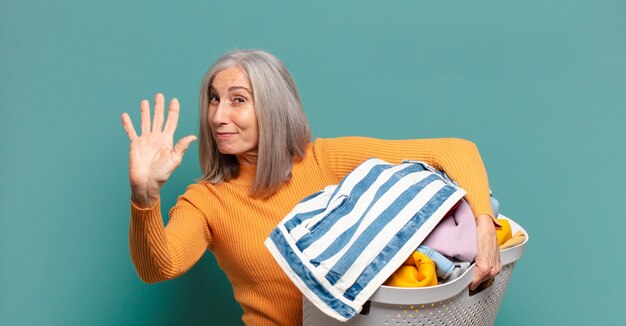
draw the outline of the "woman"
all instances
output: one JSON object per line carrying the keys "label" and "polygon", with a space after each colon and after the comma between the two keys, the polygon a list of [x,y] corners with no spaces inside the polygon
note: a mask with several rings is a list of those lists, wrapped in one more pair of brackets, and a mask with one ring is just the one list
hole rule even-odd
{"label": "woman", "polygon": [[178,277],[191,268],[208,248],[213,254],[233,285],[235,298],[243,309],[243,322],[250,325],[301,325],[301,294],[279,267],[264,246],[263,241],[283,217],[303,198],[331,184],[337,184],[342,177],[368,158],[375,157],[394,163],[405,159],[420,160],[443,170],[467,191],[466,197],[477,219],[478,239],[477,267],[471,287],[499,273],[501,268],[489,198],[487,175],[476,147],[470,142],[458,139],[388,140],[354,137],[310,140],[310,132],[294,82],[283,64],[271,54],[261,51],[237,50],[226,54],[211,67],[204,78],[200,93],[200,123],[199,156],[203,177],[198,183],[190,185],[171,210],[169,223],[164,228],[160,212],[159,189],[180,163],[185,151],[196,136],[185,136],[174,145],[173,139],[179,112],[178,100],[172,98],[164,126],[164,95],[156,94],[152,123],[148,100],[141,101],[141,136],[137,135],[127,113],[122,116],[123,125],[131,142],[129,173],[131,188],[130,250],[133,262],[140,277],[145,282],[152,283]]}

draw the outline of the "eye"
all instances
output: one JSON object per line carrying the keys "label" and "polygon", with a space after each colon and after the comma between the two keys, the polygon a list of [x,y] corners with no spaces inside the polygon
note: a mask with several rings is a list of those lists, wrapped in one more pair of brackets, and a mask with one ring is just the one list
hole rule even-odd
{"label": "eye", "polygon": [[210,105],[211,103],[215,104],[219,102],[219,97],[217,95],[211,94],[209,96],[209,101]]}
{"label": "eye", "polygon": [[233,104],[242,104],[246,102],[246,99],[242,97],[235,97],[232,101]]}

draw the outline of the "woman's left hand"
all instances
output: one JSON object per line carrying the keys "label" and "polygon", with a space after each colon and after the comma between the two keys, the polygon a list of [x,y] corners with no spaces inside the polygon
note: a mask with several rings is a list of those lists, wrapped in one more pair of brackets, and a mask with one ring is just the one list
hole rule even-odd
{"label": "woman's left hand", "polygon": [[498,246],[494,223],[491,217],[483,214],[478,216],[476,220],[477,224],[478,246],[477,255],[475,259],[476,265],[472,282],[470,285],[470,290],[474,290],[484,281],[494,277],[503,269],[500,260],[500,252]]}

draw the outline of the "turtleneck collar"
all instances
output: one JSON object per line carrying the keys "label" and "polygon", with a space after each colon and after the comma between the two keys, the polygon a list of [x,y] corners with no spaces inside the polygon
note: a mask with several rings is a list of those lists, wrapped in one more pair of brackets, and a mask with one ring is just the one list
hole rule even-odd
{"label": "turtleneck collar", "polygon": [[231,182],[238,184],[248,185],[252,185],[254,181],[256,174],[256,165],[249,165],[241,166],[240,164],[239,169],[239,176],[236,178],[231,180]]}

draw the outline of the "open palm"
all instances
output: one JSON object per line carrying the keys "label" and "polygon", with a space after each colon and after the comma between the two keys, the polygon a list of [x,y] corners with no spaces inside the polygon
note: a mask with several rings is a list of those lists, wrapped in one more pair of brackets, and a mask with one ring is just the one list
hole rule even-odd
{"label": "open palm", "polygon": [[154,115],[151,123],[149,102],[145,99],[141,103],[141,136],[138,136],[127,113],[122,114],[122,122],[130,141],[129,176],[133,199],[138,204],[147,206],[153,204],[158,199],[160,188],[168,179],[174,170],[180,165],[182,158],[190,143],[196,139],[192,134],[181,139],[174,145],[174,135],[177,125],[180,107],[176,99],[171,100],[166,121],[164,126],[164,95],[159,93],[155,96]]}

